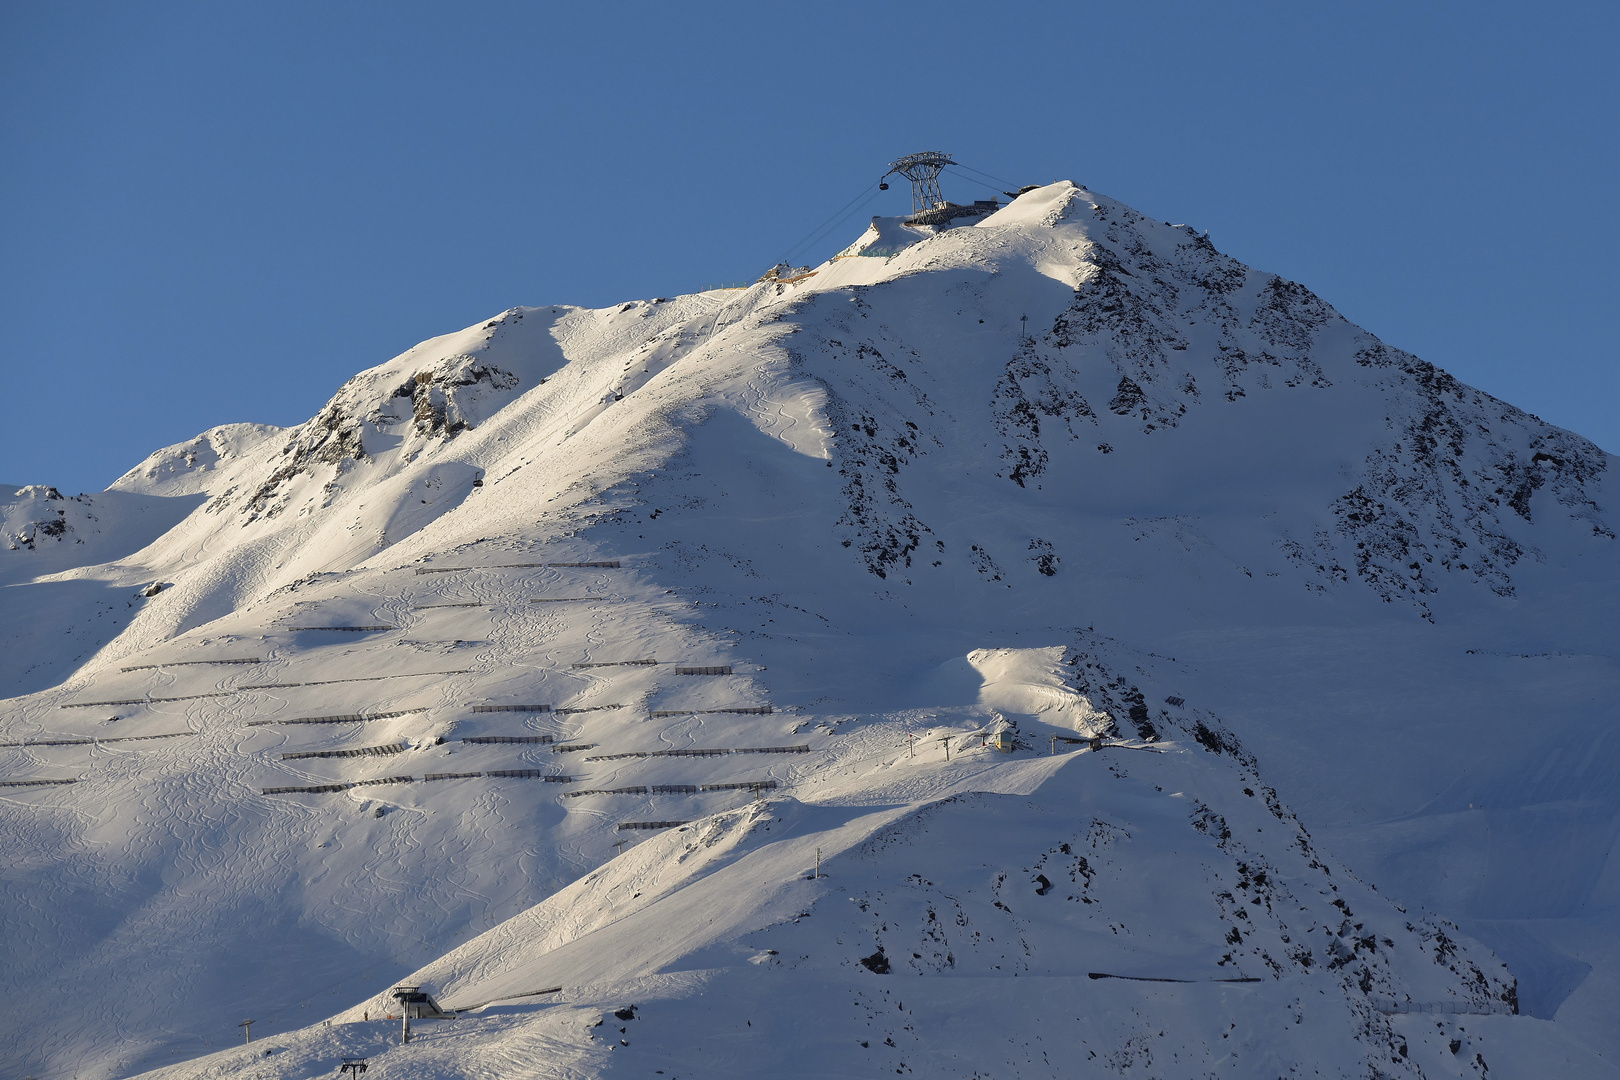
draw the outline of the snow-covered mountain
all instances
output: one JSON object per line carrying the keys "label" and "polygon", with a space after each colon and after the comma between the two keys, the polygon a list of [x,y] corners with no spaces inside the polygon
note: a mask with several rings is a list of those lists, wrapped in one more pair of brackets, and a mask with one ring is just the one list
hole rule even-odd
{"label": "snow-covered mountain", "polygon": [[[1034,190],[977,224],[936,232],[883,218],[828,264],[750,287],[590,309],[520,307],[355,376],[313,420],[292,429],[232,424],[154,454],[102,494],[68,499],[40,486],[3,490],[4,705],[0,706],[7,1073],[19,1076],[318,1077],[354,1054],[403,1076],[1614,1076],[1620,924],[1617,558],[1610,455],[1377,340],[1302,287],[1223,257],[1203,236],[1065,182]],[[389,988],[419,985],[457,1019],[427,1020],[400,1046]]]}

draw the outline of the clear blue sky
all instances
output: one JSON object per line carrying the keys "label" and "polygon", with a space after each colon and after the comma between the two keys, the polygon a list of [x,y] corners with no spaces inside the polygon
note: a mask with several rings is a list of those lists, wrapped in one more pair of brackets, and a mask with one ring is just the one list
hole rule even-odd
{"label": "clear blue sky", "polygon": [[[1222,251],[1307,284],[1357,323],[1474,384],[1620,452],[1620,377],[1614,332],[1620,224],[1613,202],[1620,155],[1620,7],[1612,3],[597,3],[46,3],[0,1],[0,481],[95,491],[155,449],[226,421],[294,424],[310,417],[348,376],[415,343],[519,304],[605,304],[755,277],[905,151],[942,148],[982,171],[1023,183],[1072,178],[1157,217],[1206,227]],[[903,183],[864,213],[908,209]],[[963,200],[989,193],[947,177],[945,194]],[[857,219],[811,255],[828,255],[861,228]]]}

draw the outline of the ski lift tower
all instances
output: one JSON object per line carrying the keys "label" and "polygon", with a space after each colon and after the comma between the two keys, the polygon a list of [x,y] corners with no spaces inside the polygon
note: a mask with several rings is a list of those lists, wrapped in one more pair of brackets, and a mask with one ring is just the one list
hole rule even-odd
{"label": "ski lift tower", "polygon": [[950,155],[943,152],[930,151],[908,154],[891,163],[889,171],[880,178],[879,190],[888,189],[887,176],[898,173],[912,182],[913,214],[943,208],[946,204],[938,184],[939,173],[946,166],[955,164]]}

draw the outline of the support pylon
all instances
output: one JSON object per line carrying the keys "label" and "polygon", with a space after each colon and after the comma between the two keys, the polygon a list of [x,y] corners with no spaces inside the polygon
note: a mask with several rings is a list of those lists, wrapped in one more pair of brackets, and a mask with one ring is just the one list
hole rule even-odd
{"label": "support pylon", "polygon": [[888,187],[884,181],[888,175],[898,173],[912,182],[913,214],[946,206],[938,184],[938,175],[945,166],[955,164],[948,153],[931,151],[908,154],[891,163],[889,171],[880,180],[880,189]]}

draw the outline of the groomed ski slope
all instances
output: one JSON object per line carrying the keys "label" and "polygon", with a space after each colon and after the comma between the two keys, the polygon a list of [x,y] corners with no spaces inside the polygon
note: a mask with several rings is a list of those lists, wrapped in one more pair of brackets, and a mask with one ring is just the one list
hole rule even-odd
{"label": "groomed ski slope", "polygon": [[[0,780],[75,780],[0,788],[8,971],[21,1007],[0,1020],[22,1076],[319,1076],[353,1052],[401,1075],[1012,1076],[1612,1076],[1618,760],[1613,752],[1615,543],[1603,492],[1612,457],[1377,341],[1299,286],[1240,266],[1197,235],[1066,183],[1035,190],[981,223],[936,234],[881,220],[843,254],[798,281],[603,308],[520,308],[353,378],[317,417],[293,430],[234,424],[160,452],[63,515],[37,487],[11,497],[0,564],[7,613],[50,612],[49,635],[9,618],[7,665]],[[468,1013],[398,1047],[385,990],[404,981]],[[169,527],[95,530],[91,499]],[[253,1016],[254,1048],[226,1049]]]}

